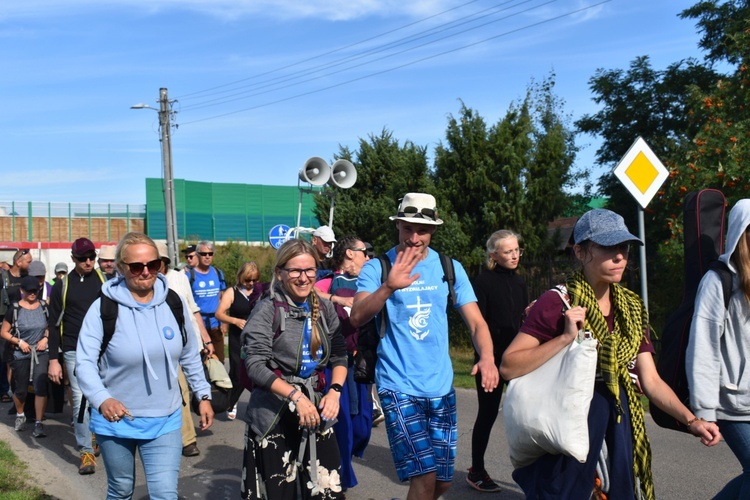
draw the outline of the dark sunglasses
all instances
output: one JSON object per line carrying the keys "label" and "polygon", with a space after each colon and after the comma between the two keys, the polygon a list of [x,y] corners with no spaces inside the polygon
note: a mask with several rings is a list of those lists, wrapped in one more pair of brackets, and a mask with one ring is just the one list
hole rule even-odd
{"label": "dark sunglasses", "polygon": [[204,257],[207,256],[213,256],[214,254],[214,252],[197,252],[197,254]]}
{"label": "dark sunglasses", "polygon": [[196,258],[196,255],[195,254],[191,254],[186,256],[186,259],[191,259]]}
{"label": "dark sunglasses", "polygon": [[355,251],[359,251],[363,252],[363,254],[367,255],[367,249],[365,248],[352,248],[349,250]]}
{"label": "dark sunglasses", "polygon": [[135,275],[139,275],[143,273],[144,268],[148,268],[150,273],[157,273],[161,268],[162,263],[161,259],[156,259],[151,261],[144,264],[139,262],[127,263],[123,263],[128,266],[131,273]]}
{"label": "dark sunglasses", "polygon": [[22,290],[27,294],[37,294],[39,293],[39,289],[35,289],[31,290]]}
{"label": "dark sunglasses", "polygon": [[596,245],[601,249],[607,253],[616,253],[624,255],[628,255],[630,247],[630,243],[622,243],[610,246]]}
{"label": "dark sunglasses", "polygon": [[407,217],[425,218],[430,220],[435,221],[437,217],[437,210],[426,208],[419,209],[419,208],[412,206],[402,207],[402,211],[397,215],[400,217]]}
{"label": "dark sunglasses", "polygon": [[90,261],[94,262],[96,259],[96,254],[92,255],[80,256],[73,256],[74,260],[75,260],[80,263],[83,263],[90,260]]}

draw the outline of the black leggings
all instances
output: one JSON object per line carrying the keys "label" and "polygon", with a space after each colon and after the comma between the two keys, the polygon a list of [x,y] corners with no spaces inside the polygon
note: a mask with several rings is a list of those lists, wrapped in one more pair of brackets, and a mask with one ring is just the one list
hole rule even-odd
{"label": "black leggings", "polygon": [[486,392],[482,386],[482,382],[481,373],[477,373],[475,379],[478,402],[478,411],[472,434],[472,471],[477,472],[485,471],[484,457],[489,441],[492,428],[497,418],[504,387],[508,383],[501,378],[498,386],[493,392]]}

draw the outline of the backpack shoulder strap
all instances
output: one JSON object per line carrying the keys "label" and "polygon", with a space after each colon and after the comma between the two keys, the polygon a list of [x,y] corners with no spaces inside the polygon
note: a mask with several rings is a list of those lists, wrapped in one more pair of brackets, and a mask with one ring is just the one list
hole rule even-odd
{"label": "backpack shoulder strap", "polygon": [[103,334],[99,357],[100,360],[106,350],[115,330],[118,313],[118,304],[111,298],[105,295],[100,295],[100,312],[103,328]]}
{"label": "backpack shoulder strap", "polygon": [[166,300],[179,327],[182,336],[183,348],[187,342],[187,334],[185,326],[183,301],[175,291],[170,288],[168,288]]}
{"label": "backpack shoulder strap", "polygon": [[453,259],[446,255],[439,253],[438,254],[443,269],[444,277],[444,281],[447,282],[449,289],[449,306],[456,304],[457,300],[454,286],[455,282],[455,271],[453,261]]}
{"label": "backpack shoulder strap", "polygon": [[20,332],[18,329],[17,324],[20,305],[18,302],[14,302],[11,304],[12,310],[11,336],[16,336],[20,338]]}
{"label": "backpack shoulder strap", "polygon": [[709,270],[712,270],[717,273],[721,281],[723,293],[723,300],[725,309],[728,309],[729,302],[731,297],[732,285],[732,275],[727,265],[723,261],[715,260],[709,263]]}
{"label": "backpack shoulder strap", "polygon": [[220,269],[214,267],[215,271],[216,271],[221,285],[225,288],[226,288],[226,282],[224,272]]}
{"label": "backpack shoulder strap", "polygon": [[4,269],[0,269],[0,274],[2,277],[2,287],[4,288],[8,288],[10,284],[9,281],[9,271],[8,271]]}
{"label": "backpack shoulder strap", "polygon": [[106,278],[99,268],[96,268],[95,271],[103,285],[107,280]]}
{"label": "backpack shoulder strap", "polygon": [[289,309],[289,304],[284,300],[279,299],[275,294],[271,295],[274,306],[274,313],[272,325],[272,330],[274,333],[273,339],[275,340],[285,329],[285,324]]}
{"label": "backpack shoulder strap", "polygon": [[195,271],[193,267],[189,267],[189,281],[192,289],[192,285],[194,284],[196,278],[195,273]]}
{"label": "backpack shoulder strap", "polygon": [[39,302],[41,306],[46,319],[48,320],[49,318],[48,306],[47,302],[43,299],[39,299]]}
{"label": "backpack shoulder strap", "polygon": [[[385,283],[387,279],[392,266],[391,262],[387,254],[382,254],[377,256],[377,258],[381,265],[381,283]],[[380,312],[380,324],[378,329],[379,331],[380,338],[384,338],[388,321],[387,305],[384,305]]]}

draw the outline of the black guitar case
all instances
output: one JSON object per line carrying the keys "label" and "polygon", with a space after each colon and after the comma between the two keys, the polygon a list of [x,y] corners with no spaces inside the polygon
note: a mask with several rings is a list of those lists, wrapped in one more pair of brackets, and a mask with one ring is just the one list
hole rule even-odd
{"label": "black guitar case", "polygon": [[[726,200],[722,192],[714,189],[705,189],[700,191],[687,193],[684,204],[684,286],[682,302],[678,308],[667,320],[661,336],[661,349],[657,363],[657,370],[662,379],[669,385],[684,404],[689,407],[689,392],[685,370],[685,353],[688,342],[694,307],[694,301],[701,278],[709,268],[709,264],[717,259],[724,249]],[[649,410],[655,422],[662,427],[679,431],[688,432],[686,426],[652,404]]]}

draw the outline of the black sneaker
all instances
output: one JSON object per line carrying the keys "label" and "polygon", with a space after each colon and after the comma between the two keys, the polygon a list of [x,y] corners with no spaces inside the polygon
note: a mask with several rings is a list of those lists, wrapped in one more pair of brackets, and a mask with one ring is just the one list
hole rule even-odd
{"label": "black sneaker", "polygon": [[32,435],[35,439],[36,438],[46,437],[46,433],[43,425],[42,422],[36,421]]}
{"label": "black sneaker", "polygon": [[469,468],[469,473],[466,478],[467,483],[474,489],[481,492],[500,492],[501,489],[490,477],[485,470],[478,473],[474,473],[473,469]]}

